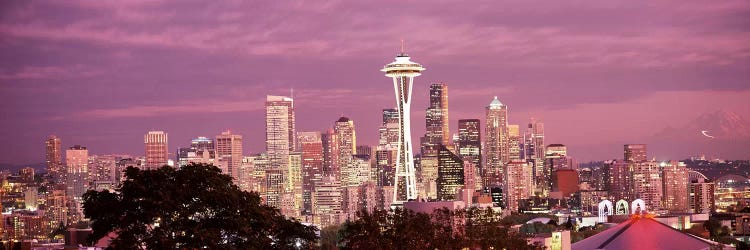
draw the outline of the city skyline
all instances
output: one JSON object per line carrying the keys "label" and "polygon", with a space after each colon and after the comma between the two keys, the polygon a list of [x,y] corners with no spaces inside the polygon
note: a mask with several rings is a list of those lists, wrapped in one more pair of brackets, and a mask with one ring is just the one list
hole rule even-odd
{"label": "city skyline", "polygon": [[[49,3],[3,3],[0,33],[4,35],[0,47],[0,96],[3,102],[0,112],[7,120],[0,135],[14,143],[0,147],[10,158],[2,163],[31,164],[44,162],[44,140],[53,133],[62,139],[62,149],[77,144],[86,146],[92,155],[116,153],[143,155],[143,133],[160,129],[170,134],[170,154],[200,135],[210,137],[228,129],[244,136],[244,156],[264,151],[264,101],[266,95],[288,95],[296,100],[297,131],[324,131],[342,114],[357,122],[358,138],[362,145],[377,145],[382,109],[394,108],[392,88],[376,69],[398,51],[398,41],[403,37],[407,53],[431,69],[415,83],[412,121],[423,121],[428,104],[430,84],[442,82],[450,86],[450,128],[456,128],[459,119],[484,119],[483,108],[495,95],[510,108],[509,124],[527,124],[532,116],[545,124],[545,144],[562,143],[580,162],[619,158],[622,144],[639,143],[649,144],[649,158],[677,160],[700,154],[732,159],[747,159],[748,124],[734,115],[750,118],[750,88],[747,84],[749,36],[743,27],[750,5],[743,1],[730,1],[719,4],[690,3],[674,9],[670,1],[622,7],[620,2],[575,6],[563,4],[520,4],[516,12],[494,8],[468,8],[459,4],[420,8],[407,3],[404,10],[377,8],[360,3],[333,3],[320,6],[279,3],[266,6],[172,6],[162,3],[133,3],[111,7],[109,3],[79,2]],[[275,21],[266,37],[243,37],[268,28],[262,24],[244,26],[266,11],[301,14],[284,22]],[[385,29],[376,16],[396,17],[408,11],[424,23],[404,23],[393,30]],[[306,18],[341,9],[346,14],[306,24]],[[411,131],[414,143],[425,133],[424,123],[416,122]],[[177,8],[197,19],[188,21],[176,13],[162,11]],[[707,130],[718,138],[703,137],[700,130]],[[310,28],[300,36],[293,35],[301,27]],[[336,18],[352,18],[356,22],[342,23]],[[332,78],[330,71],[345,72]],[[447,16],[436,14],[454,8]],[[334,31],[315,34],[323,28]],[[681,146],[661,145],[664,141]],[[496,13],[477,9],[495,9]]]}

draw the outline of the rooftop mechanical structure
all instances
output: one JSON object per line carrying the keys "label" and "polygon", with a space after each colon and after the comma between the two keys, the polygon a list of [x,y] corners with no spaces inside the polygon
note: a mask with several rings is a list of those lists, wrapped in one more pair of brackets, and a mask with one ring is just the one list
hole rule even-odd
{"label": "rooftop mechanical structure", "polygon": [[395,61],[386,65],[381,70],[388,77],[392,78],[394,86],[397,104],[397,110],[399,118],[399,126],[398,139],[399,139],[394,182],[394,196],[392,206],[399,206],[407,201],[416,199],[417,195],[414,162],[412,152],[412,140],[410,126],[410,107],[413,81],[416,76],[420,76],[425,69],[418,63],[411,61],[409,56],[403,51],[403,45],[400,53],[396,56]]}

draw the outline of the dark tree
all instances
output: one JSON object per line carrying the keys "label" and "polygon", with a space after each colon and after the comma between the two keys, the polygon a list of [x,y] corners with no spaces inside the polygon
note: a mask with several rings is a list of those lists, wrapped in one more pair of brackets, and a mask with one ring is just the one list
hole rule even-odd
{"label": "dark tree", "polygon": [[340,229],[341,235],[340,245],[345,249],[462,249],[466,248],[475,249],[533,249],[535,246],[529,246],[524,236],[509,231],[509,227],[502,224],[498,214],[489,209],[483,210],[475,208],[464,210],[437,209],[430,215],[403,209],[397,209],[393,211],[375,211],[371,213],[360,212],[357,220],[349,221]]}
{"label": "dark tree", "polygon": [[317,240],[314,227],[305,226],[296,221],[285,219],[277,209],[262,204],[259,195],[254,192],[244,192],[232,183],[231,177],[222,174],[216,166],[202,164],[191,164],[178,170],[167,166],[154,170],[141,170],[130,167],[125,171],[126,180],[115,193],[107,191],[88,191],[84,196],[84,215],[91,220],[93,232],[89,241],[95,241],[111,233],[116,235],[109,246],[113,249],[131,249],[136,248],[159,249],[279,249],[312,248]]}

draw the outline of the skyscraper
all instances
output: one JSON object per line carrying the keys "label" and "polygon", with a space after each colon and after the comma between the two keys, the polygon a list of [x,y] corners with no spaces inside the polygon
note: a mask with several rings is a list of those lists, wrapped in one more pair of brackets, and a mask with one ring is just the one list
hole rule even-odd
{"label": "skyscraper", "polygon": [[624,145],[624,160],[627,162],[643,162],[647,161],[647,148],[645,144],[628,144]]}
{"label": "skyscraper", "polygon": [[394,150],[398,147],[399,139],[399,120],[398,111],[395,109],[383,109],[383,118],[382,123],[379,129],[379,142],[378,146],[381,148],[385,148],[387,146]]}
{"label": "skyscraper", "polygon": [[288,166],[289,157],[289,153],[296,150],[296,144],[294,103],[292,98],[281,96],[266,96],[265,109],[266,113],[266,148],[272,167],[284,167]]}
{"label": "skyscraper", "polygon": [[710,213],[715,212],[715,198],[714,193],[716,188],[715,183],[709,181],[703,178],[698,178],[700,179],[695,180],[690,183],[689,189],[690,193],[689,200],[690,209],[695,213]]}
{"label": "skyscraper", "polygon": [[633,200],[635,196],[633,189],[633,174],[634,168],[633,164],[629,164],[622,161],[613,161],[608,163],[604,167],[606,170],[604,174],[609,176],[609,180],[604,180],[605,184],[604,187],[616,201],[621,199],[628,201]]}
{"label": "skyscraper", "polygon": [[481,160],[481,144],[480,121],[479,119],[462,119],[458,121],[458,144],[457,146],[459,155],[462,159],[472,161],[476,166],[480,166]]}
{"label": "skyscraper", "polygon": [[45,155],[47,170],[51,177],[54,182],[59,183],[64,183],[65,170],[63,166],[62,159],[62,153],[61,142],[60,138],[54,135],[50,135],[45,142],[45,147],[46,151]]}
{"label": "skyscraper", "polygon": [[334,129],[336,139],[335,142],[337,151],[335,152],[338,161],[336,164],[338,167],[339,172],[337,174],[340,178],[342,185],[347,186],[354,183],[356,173],[352,172],[355,166],[354,157],[356,153],[356,136],[354,122],[350,119],[346,117],[341,117],[335,122]]}
{"label": "skyscraper", "polygon": [[421,65],[411,61],[409,56],[403,52],[403,47],[401,53],[397,55],[394,62],[387,64],[381,71],[385,72],[387,77],[392,78],[397,99],[397,108],[399,115],[399,140],[396,164],[396,179],[394,182],[394,204],[399,205],[411,199],[415,199],[417,195],[415,171],[412,150],[410,123],[410,113],[412,85],[415,77],[419,76],[425,68]]}
{"label": "skyscraper", "polygon": [[484,187],[501,186],[503,175],[503,167],[509,159],[507,136],[507,106],[502,104],[496,96],[486,108],[486,120],[484,153],[486,161],[483,165],[483,169],[482,174]]}
{"label": "skyscraper", "polygon": [[553,190],[553,175],[556,170],[565,169],[573,169],[572,161],[567,155],[567,147],[562,144],[551,144],[546,147],[544,167],[539,180],[537,180],[537,190],[545,194],[547,194]]}
{"label": "skyscraper", "polygon": [[659,210],[661,207],[663,189],[662,188],[662,183],[659,164],[655,162],[641,162],[639,163],[626,163],[632,165],[633,165],[632,177],[633,183],[633,190],[635,197],[644,200],[646,207],[645,211],[650,211]]}
{"label": "skyscraper", "polygon": [[342,205],[342,199],[341,184],[334,176],[326,176],[320,181],[315,184],[315,190],[312,196],[314,222],[322,227],[329,225],[335,225],[341,223]]}
{"label": "skyscraper", "polygon": [[302,156],[303,209],[304,214],[312,214],[312,194],[314,190],[314,184],[322,180],[323,176],[323,147],[320,132],[298,132],[298,141]]}
{"label": "skyscraper", "polygon": [[438,149],[437,145],[449,145],[450,140],[448,108],[448,86],[444,83],[435,83],[430,86],[429,95],[429,105],[425,112],[426,124],[426,129],[425,140],[422,146],[422,155],[435,155]]}
{"label": "skyscraper", "polygon": [[281,212],[287,217],[293,217],[298,218],[304,209],[303,189],[302,162],[302,153],[297,152],[290,153],[289,165],[284,174],[284,188],[281,200]]}
{"label": "skyscraper", "polygon": [[504,171],[505,179],[505,184],[503,189],[506,209],[510,211],[517,212],[518,210],[520,200],[525,199],[533,195],[531,172],[533,172],[529,164],[523,161],[517,160],[509,162]]}
{"label": "skyscraper", "polygon": [[520,132],[519,125],[508,125],[507,139],[508,143],[508,154],[509,160],[517,160],[521,159],[520,138]]}
{"label": "skyscraper", "polygon": [[446,146],[441,144],[438,151],[438,157],[437,178],[436,182],[437,188],[437,200],[453,200],[457,198],[458,191],[464,187],[465,180],[464,177],[464,163],[462,159],[449,150]]}
{"label": "skyscraper", "polygon": [[88,152],[87,148],[79,145],[76,145],[66,150],[67,179],[66,183],[69,206],[68,210],[69,214],[68,219],[69,222],[76,222],[82,219],[82,196],[87,190],[89,186],[88,174]]}
{"label": "skyscraper", "polygon": [[181,167],[186,165],[190,163],[197,163],[216,164],[216,149],[214,140],[206,137],[199,137],[192,140],[189,147],[184,147],[178,148],[177,153],[177,164]]}
{"label": "skyscraper", "polygon": [[534,185],[539,187],[543,176],[545,156],[544,128],[543,123],[537,122],[532,118],[531,122],[528,124],[527,129],[524,135],[524,159],[532,165],[533,173]]}
{"label": "skyscraper", "polygon": [[679,212],[687,212],[689,208],[688,198],[688,192],[690,184],[688,180],[688,170],[683,162],[672,161],[663,165],[662,172],[663,203],[664,207],[663,208],[670,211]]}
{"label": "skyscraper", "polygon": [[383,109],[383,118],[381,127],[379,129],[379,142],[374,156],[375,162],[375,172],[373,173],[376,181],[377,186],[394,186],[396,158],[398,152],[400,123],[399,120],[399,114],[397,109]]}
{"label": "skyscraper", "polygon": [[[458,132],[457,151],[462,160],[471,162],[475,169],[472,171],[476,176],[472,178],[479,177],[482,169],[481,164],[482,160],[480,119],[462,119],[458,121]],[[479,186],[474,188],[481,188],[482,182],[480,181],[473,182]]]}
{"label": "skyscraper", "polygon": [[335,177],[338,170],[337,166],[338,158],[335,154],[339,151],[336,147],[336,138],[335,133],[331,127],[327,131],[321,134],[321,141],[323,149],[323,176],[333,176]]}
{"label": "skyscraper", "polygon": [[146,162],[145,167],[147,169],[156,169],[162,167],[168,163],[168,139],[167,134],[163,131],[149,131],[144,137]]}
{"label": "skyscraper", "polygon": [[242,135],[234,134],[229,130],[223,132],[215,137],[216,157],[219,162],[220,167],[224,173],[230,176],[237,182],[239,175],[239,168],[242,162],[243,144],[243,139]]}

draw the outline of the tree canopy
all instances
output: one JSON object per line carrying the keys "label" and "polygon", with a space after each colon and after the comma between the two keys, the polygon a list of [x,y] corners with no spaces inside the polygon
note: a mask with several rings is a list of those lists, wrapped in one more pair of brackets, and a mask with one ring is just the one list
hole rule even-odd
{"label": "tree canopy", "polygon": [[159,249],[276,249],[311,248],[317,243],[316,228],[303,225],[297,221],[285,219],[276,208],[262,204],[260,196],[254,192],[244,192],[232,183],[231,177],[222,174],[217,167],[205,164],[191,164],[178,169],[166,166],[154,170],[142,170],[130,167],[125,170],[126,179],[115,192],[90,190],[84,196],[84,215],[90,219],[93,232],[89,240],[93,242],[111,233],[117,234],[110,244],[110,249],[131,249],[136,248]]}
{"label": "tree canopy", "polygon": [[534,246],[528,245],[524,237],[511,231],[501,223],[498,215],[489,209],[485,210],[474,208],[464,210],[439,209],[430,214],[418,213],[400,208],[393,211],[385,211],[377,210],[370,213],[362,211],[358,215],[358,219],[346,222],[339,231],[339,245],[343,249],[460,249],[464,248],[477,249],[534,249]]}

